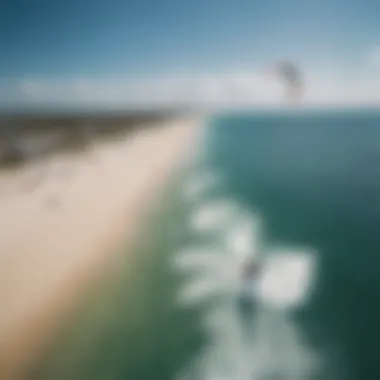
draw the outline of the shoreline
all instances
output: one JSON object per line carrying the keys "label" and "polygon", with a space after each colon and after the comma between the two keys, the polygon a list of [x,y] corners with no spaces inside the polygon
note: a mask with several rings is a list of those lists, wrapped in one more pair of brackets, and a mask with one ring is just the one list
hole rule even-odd
{"label": "shoreline", "polygon": [[[90,286],[111,267],[122,244],[129,249],[133,246],[136,235],[141,226],[139,222],[148,211],[150,205],[155,201],[171,172],[187,158],[187,151],[193,148],[201,122],[195,119],[180,119],[175,121],[161,122],[162,126],[136,132],[133,136],[128,135],[124,142],[109,143],[108,149],[114,146],[114,150],[99,149],[95,166],[85,165],[81,173],[72,179],[73,184],[62,191],[66,199],[59,208],[38,211],[39,202],[50,186],[59,189],[59,185],[52,180],[44,188],[35,190],[33,194],[17,195],[14,199],[0,202],[3,215],[9,214],[9,222],[0,236],[0,249],[12,250],[12,256],[0,258],[3,264],[2,273],[7,265],[6,260],[10,260],[6,273],[2,274],[0,290],[3,314],[0,325],[0,377],[5,380],[19,379],[49,344],[70,313],[85,295]],[[34,252],[31,256],[29,247],[33,247]],[[19,236],[27,238],[20,242]],[[60,187],[65,187],[63,179]]]}

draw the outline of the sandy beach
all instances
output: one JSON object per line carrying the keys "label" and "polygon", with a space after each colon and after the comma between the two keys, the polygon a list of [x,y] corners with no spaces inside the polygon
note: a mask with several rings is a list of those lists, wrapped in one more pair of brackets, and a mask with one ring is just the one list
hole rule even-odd
{"label": "sandy beach", "polygon": [[27,166],[13,173],[0,173],[0,310],[0,379],[5,380],[17,380],[47,346],[62,323],[93,281],[106,272],[107,264],[111,264],[121,246],[127,244],[132,247],[135,235],[141,228],[141,221],[175,167],[179,165],[194,146],[199,120],[179,119],[137,131],[116,142],[98,143],[85,152],[74,155],[59,154],[46,161]]}

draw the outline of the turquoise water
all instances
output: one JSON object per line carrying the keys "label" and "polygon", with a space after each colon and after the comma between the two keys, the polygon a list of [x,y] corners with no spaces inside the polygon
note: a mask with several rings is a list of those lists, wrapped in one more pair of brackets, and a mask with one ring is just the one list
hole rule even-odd
{"label": "turquoise water", "polygon": [[299,315],[299,325],[305,336],[330,363],[329,368],[345,379],[377,379],[380,375],[380,364],[377,353],[380,334],[380,263],[379,248],[380,236],[378,232],[380,217],[379,199],[380,189],[380,112],[330,112],[325,114],[236,116],[221,118],[214,123],[210,160],[227,173],[232,192],[235,196],[256,208],[263,215],[267,228],[267,240],[273,242],[303,244],[316,248],[319,271],[316,287],[308,302]]}
{"label": "turquoise water", "polygon": [[[146,225],[133,270],[128,266],[128,259],[119,269],[118,275],[104,281],[67,328],[56,347],[36,371],[35,379],[195,379],[204,380],[303,379],[379,379],[380,363],[377,359],[380,313],[380,270],[378,253],[380,213],[378,202],[380,191],[380,112],[340,112],[310,113],[220,115],[210,121],[203,155],[173,180],[159,206]],[[263,261],[265,270],[252,294],[254,302],[248,313],[239,309],[238,300],[242,290],[239,275],[240,264],[246,256],[258,252]]]}

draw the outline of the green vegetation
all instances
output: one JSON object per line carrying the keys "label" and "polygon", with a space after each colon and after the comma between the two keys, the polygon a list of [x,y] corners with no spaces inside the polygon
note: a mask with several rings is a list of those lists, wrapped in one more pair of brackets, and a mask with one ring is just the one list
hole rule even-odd
{"label": "green vegetation", "polygon": [[76,152],[85,149],[89,143],[101,140],[118,139],[122,135],[143,128],[153,126],[162,121],[178,116],[178,113],[172,111],[142,112],[99,114],[57,114],[0,116],[0,166],[13,167],[38,157],[46,156],[58,151]]}

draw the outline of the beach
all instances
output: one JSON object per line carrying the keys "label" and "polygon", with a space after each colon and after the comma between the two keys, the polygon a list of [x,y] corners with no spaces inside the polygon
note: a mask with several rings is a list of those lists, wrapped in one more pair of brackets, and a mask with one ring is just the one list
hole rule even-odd
{"label": "beach", "polygon": [[[194,146],[199,120],[179,118],[169,121],[161,120],[155,125],[135,130],[117,141],[97,142],[85,151],[74,155],[58,154],[43,162],[31,164],[15,171],[0,174],[0,213],[1,217],[0,242],[0,303],[2,312],[0,322],[0,377],[5,380],[21,378],[52,340],[70,313],[94,282],[117,266],[117,254],[121,247],[131,251],[142,222],[175,168],[181,165]],[[130,257],[132,267],[134,257]]]}

